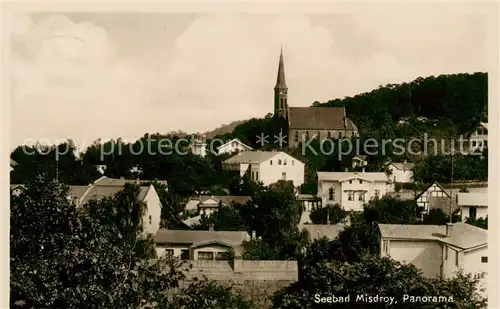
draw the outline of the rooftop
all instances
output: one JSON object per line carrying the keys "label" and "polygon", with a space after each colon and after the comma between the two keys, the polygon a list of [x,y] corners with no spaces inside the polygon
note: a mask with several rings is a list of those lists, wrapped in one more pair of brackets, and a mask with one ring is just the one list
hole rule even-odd
{"label": "rooftop", "polygon": [[459,248],[466,249],[488,244],[488,231],[462,222],[458,222],[451,225],[451,231],[449,236],[446,236],[446,225],[408,225],[386,224],[378,224],[380,232],[383,238],[412,240],[432,240],[446,243]]}
{"label": "rooftop", "polygon": [[339,182],[351,179],[362,179],[374,182],[377,181],[384,182],[388,182],[389,180],[386,174],[382,172],[317,172],[318,180],[323,181],[339,181]]}
{"label": "rooftop", "polygon": [[346,119],[346,128],[344,125],[345,109],[342,107],[290,107],[289,110],[290,128],[295,129],[328,130],[326,129],[335,130],[357,130],[354,124],[348,119]]}
{"label": "rooftop", "polygon": [[233,247],[240,246],[242,242],[249,239],[249,234],[245,231],[218,231],[184,230],[176,230],[160,229],[154,237],[154,242],[157,244],[183,244],[196,245],[212,241],[226,244]]}
{"label": "rooftop", "polygon": [[465,193],[459,192],[458,195],[458,205],[461,206],[480,206],[487,207],[488,205],[488,196],[487,192],[485,193]]}
{"label": "rooftop", "polygon": [[224,161],[224,163],[261,163],[266,161],[281,153],[282,152],[274,151],[247,151],[239,153],[238,154]]}

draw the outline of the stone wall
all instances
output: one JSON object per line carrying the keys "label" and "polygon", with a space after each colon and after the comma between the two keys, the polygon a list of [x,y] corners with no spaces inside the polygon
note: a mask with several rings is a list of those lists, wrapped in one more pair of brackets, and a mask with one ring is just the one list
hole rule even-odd
{"label": "stone wall", "polygon": [[234,262],[222,261],[193,260],[182,263],[181,270],[186,274],[186,280],[184,284],[188,284],[196,280],[202,280],[205,278],[218,281],[223,284],[232,285],[235,292],[242,294],[252,301],[256,308],[269,308],[271,304],[271,298],[275,292],[297,281],[298,279],[298,267],[296,261],[262,261],[234,260]]}

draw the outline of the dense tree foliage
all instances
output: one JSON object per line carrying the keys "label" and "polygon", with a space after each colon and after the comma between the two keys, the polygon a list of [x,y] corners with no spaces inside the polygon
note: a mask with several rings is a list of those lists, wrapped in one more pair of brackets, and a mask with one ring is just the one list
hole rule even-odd
{"label": "dense tree foliage", "polygon": [[[345,106],[349,117],[356,123],[362,123],[364,130],[370,130],[384,126],[389,118],[392,122],[396,122],[405,117],[423,116],[429,119],[450,120],[460,133],[466,133],[475,127],[484,117],[487,106],[488,78],[486,73],[476,73],[472,74],[459,74],[432,76],[425,78],[418,78],[412,82],[382,86],[373,91],[342,99],[332,100],[317,106]],[[467,113],[460,112],[467,111]]]}
{"label": "dense tree foliage", "polygon": [[[486,299],[478,293],[479,278],[461,274],[452,279],[426,279],[414,265],[404,265],[392,260],[371,255],[365,255],[359,262],[349,263],[338,261],[324,260],[306,267],[305,275],[303,279],[276,294],[273,303],[273,308],[287,309],[296,308],[402,308],[430,308],[461,308],[465,309],[482,308],[486,305]],[[441,296],[452,303],[446,303],[435,301],[404,301],[404,295],[417,296]],[[371,296],[388,297],[388,302],[355,301],[360,295]],[[334,303],[322,303],[317,301],[324,297],[333,296],[340,297],[350,297],[349,301]],[[393,302],[389,301],[392,296]]]}
{"label": "dense tree foliage", "polygon": [[340,223],[344,221],[348,215],[348,212],[343,209],[339,204],[334,205],[328,205],[324,207],[318,207],[312,210],[310,214],[310,218],[313,224],[336,224]]}
{"label": "dense tree foliage", "polygon": [[138,187],[128,187],[117,196],[88,204],[81,209],[76,209],[66,197],[66,188],[54,180],[45,180],[40,177],[31,182],[19,196],[11,196],[11,308],[138,308],[143,305],[154,302],[162,302],[167,289],[176,287],[182,275],[171,266],[163,265],[161,260],[156,263],[151,262],[154,252],[151,241],[142,235],[141,219],[144,205],[137,201]]}

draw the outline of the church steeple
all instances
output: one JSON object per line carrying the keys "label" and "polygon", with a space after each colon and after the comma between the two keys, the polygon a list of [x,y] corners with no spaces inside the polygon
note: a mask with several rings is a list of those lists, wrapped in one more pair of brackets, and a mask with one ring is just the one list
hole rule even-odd
{"label": "church steeple", "polygon": [[282,117],[286,119],[288,118],[288,111],[287,92],[288,90],[285,79],[284,63],[283,56],[283,48],[281,47],[276,85],[275,84],[274,91],[275,95],[274,104],[274,115]]}

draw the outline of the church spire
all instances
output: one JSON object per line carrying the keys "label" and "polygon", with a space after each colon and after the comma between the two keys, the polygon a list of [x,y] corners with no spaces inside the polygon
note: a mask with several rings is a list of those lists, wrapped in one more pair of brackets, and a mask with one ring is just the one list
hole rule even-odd
{"label": "church spire", "polygon": [[288,89],[285,81],[285,77],[283,55],[283,48],[281,47],[279,62],[278,72],[276,85],[274,88],[274,115],[283,118],[288,119],[288,106],[287,95]]}
{"label": "church spire", "polygon": [[275,88],[286,89],[287,87],[285,79],[284,63],[283,58],[283,47],[281,46],[280,56],[279,60],[279,64],[277,78],[277,82]]}

